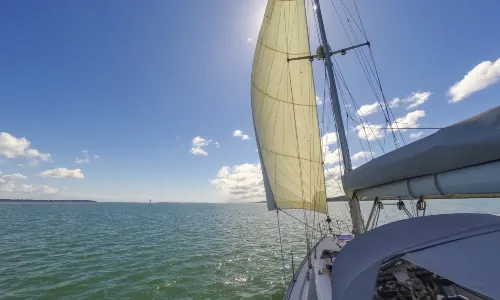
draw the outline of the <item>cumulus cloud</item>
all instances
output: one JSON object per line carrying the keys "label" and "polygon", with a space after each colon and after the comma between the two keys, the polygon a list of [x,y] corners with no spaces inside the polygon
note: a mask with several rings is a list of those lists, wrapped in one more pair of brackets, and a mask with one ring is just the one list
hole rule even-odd
{"label": "cumulus cloud", "polygon": [[337,149],[332,152],[330,149],[330,145],[332,145],[336,144],[337,140],[337,136],[335,132],[328,132],[321,137],[321,142],[323,155],[323,159],[325,164],[328,165],[334,164],[339,162],[339,157],[340,151],[341,150]]}
{"label": "cumulus cloud", "polygon": [[200,147],[193,147],[188,151],[194,155],[198,155],[207,156],[208,154],[207,152]]}
{"label": "cumulus cloud", "polygon": [[402,102],[410,103],[407,109],[411,109],[416,107],[422,104],[427,101],[432,93],[430,92],[413,92],[411,96],[407,98],[402,100]]}
{"label": "cumulus cloud", "polygon": [[399,98],[395,98],[389,102],[389,108],[398,108],[400,104],[401,100]]}
{"label": "cumulus cloud", "polygon": [[[220,169],[216,177],[209,182],[213,185],[227,197],[232,200],[241,201],[246,200],[250,201],[265,200],[265,192],[261,168],[261,165],[257,163],[253,164],[246,163],[241,165],[229,166],[225,166]],[[336,166],[332,166],[324,170],[326,187],[328,196],[337,196],[344,193],[340,184],[341,180],[341,168],[337,164]]]}
{"label": "cumulus cloud", "polygon": [[30,193],[34,191],[36,189],[31,185],[25,184],[21,184],[20,186],[19,184],[18,191],[26,193]]}
{"label": "cumulus cloud", "polygon": [[0,155],[9,158],[24,157],[30,159],[38,159],[45,162],[51,161],[51,155],[49,154],[41,153],[36,149],[30,147],[31,142],[24,137],[18,138],[6,132],[0,132]]}
{"label": "cumulus cloud", "polygon": [[[375,103],[362,105],[355,113],[359,116],[365,116],[365,117],[376,113],[381,110],[381,106],[379,102],[373,102]],[[401,101],[402,100],[398,98],[394,98],[394,99],[388,102],[389,109],[390,108],[395,108],[399,107]]]}
{"label": "cumulus cloud", "polygon": [[415,110],[415,111],[408,113],[406,116],[398,118],[395,121],[391,126],[393,128],[400,128],[399,130],[403,132],[408,130],[401,127],[418,127],[419,125],[418,123],[419,119],[426,116],[426,114],[424,110]]}
{"label": "cumulus cloud", "polygon": [[215,145],[217,148],[221,145],[217,142],[212,140],[208,140],[200,136],[197,136],[193,138],[192,143],[192,148],[188,151],[194,155],[208,156],[208,153],[204,148],[211,145]]}
{"label": "cumulus cloud", "polygon": [[56,188],[51,187],[47,185],[40,185],[36,187],[32,185],[26,184],[22,184],[15,188],[16,193],[17,192],[26,193],[32,194],[30,193],[36,193],[50,195],[60,193],[61,190]]}
{"label": "cumulus cloud", "polygon": [[360,151],[351,156],[351,159],[354,161],[364,158],[371,158],[374,154],[375,156],[375,152]]}
{"label": "cumulus cloud", "polygon": [[500,81],[500,58],[494,62],[490,61],[484,61],[477,65],[471,70],[466,74],[462,80],[456,83],[448,89],[448,95],[452,98],[447,102],[451,103],[455,103],[460,101],[473,94],[474,93],[486,88]]}
{"label": "cumulus cloud", "polygon": [[328,132],[322,136],[321,139],[321,144],[323,149],[328,146],[331,145],[335,144],[337,141],[337,136],[335,132]]}
{"label": "cumulus cloud", "polygon": [[378,102],[374,102],[376,103],[362,105],[356,112],[358,116],[367,116],[376,113],[380,108],[380,106]]}
{"label": "cumulus cloud", "polygon": [[250,140],[250,139],[249,135],[243,133],[243,131],[239,130],[235,130],[233,133],[233,137],[238,137],[242,139],[243,140]]}
{"label": "cumulus cloud", "polygon": [[342,153],[340,149],[341,148],[338,148],[333,151],[330,150],[328,146],[326,149],[325,147],[323,151],[324,163],[326,165],[332,165],[340,162],[342,158]]}
{"label": "cumulus cloud", "polygon": [[21,174],[17,173],[16,174],[12,174],[0,175],[0,178],[4,179],[6,181],[14,181],[18,180],[27,179],[27,177]]}
{"label": "cumulus cloud", "polygon": [[318,105],[322,105],[323,103],[323,102],[320,97],[316,95],[316,104]]}
{"label": "cumulus cloud", "polygon": [[262,173],[260,164],[252,164],[244,163],[246,164],[236,165],[232,167],[225,166],[220,169],[216,177],[210,181],[210,183],[232,200],[263,200],[265,197],[265,190],[264,190]]}
{"label": "cumulus cloud", "polygon": [[56,194],[60,192],[62,190],[55,188],[51,187],[47,185],[41,185],[35,190],[43,194]]}
{"label": "cumulus cloud", "polygon": [[248,44],[252,43],[253,39],[249,37],[247,40],[247,44]]}
{"label": "cumulus cloud", "polygon": [[11,181],[5,182],[7,181],[2,181],[4,182],[0,182],[0,192],[14,192],[16,187],[15,184],[15,182]]}
{"label": "cumulus cloud", "polygon": [[58,168],[51,170],[47,170],[38,174],[38,175],[42,177],[63,178],[70,178],[83,179],[84,175],[80,169],[75,169],[73,170],[65,168]]}
{"label": "cumulus cloud", "polygon": [[14,174],[3,174],[0,170],[0,192],[15,192],[16,190],[16,181],[19,180],[27,179],[27,177],[23,175],[18,173]]}
{"label": "cumulus cloud", "polygon": [[411,133],[409,136],[410,139],[417,139],[423,136],[424,133],[422,132],[419,132],[415,133]]}
{"label": "cumulus cloud", "polygon": [[325,177],[325,181],[326,191],[328,197],[333,197],[343,195],[344,193],[341,183],[341,178],[342,172],[340,167],[339,165],[328,168],[326,168],[324,172]]}
{"label": "cumulus cloud", "polygon": [[358,124],[355,128],[357,132],[357,134],[360,139],[364,139],[369,141],[377,139],[383,137],[385,133],[382,125],[374,124],[366,124],[363,126]]}

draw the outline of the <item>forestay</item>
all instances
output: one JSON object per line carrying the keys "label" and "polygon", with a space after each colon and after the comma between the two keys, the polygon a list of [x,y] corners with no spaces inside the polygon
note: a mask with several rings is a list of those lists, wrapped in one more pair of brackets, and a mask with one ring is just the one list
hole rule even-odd
{"label": "forestay", "polygon": [[436,133],[373,160],[344,175],[343,179],[344,189],[349,198],[356,196],[360,199],[364,198],[409,196],[413,197],[452,196],[484,197],[495,196],[500,193],[500,131],[500,106],[499,106],[468,119],[440,130]]}
{"label": "forestay", "polygon": [[289,1],[279,0],[269,0],[256,46],[252,75],[252,88],[251,92],[253,119],[266,192],[268,210],[293,208],[313,210],[322,213],[326,212],[326,196],[314,84],[312,74],[311,62],[307,59],[290,61],[287,59],[310,55],[309,40],[304,0]]}

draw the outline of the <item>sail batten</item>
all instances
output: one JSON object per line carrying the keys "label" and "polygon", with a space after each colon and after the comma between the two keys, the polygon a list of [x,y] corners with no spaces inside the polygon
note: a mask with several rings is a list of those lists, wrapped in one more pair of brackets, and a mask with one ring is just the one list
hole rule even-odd
{"label": "sail batten", "polygon": [[251,81],[252,111],[257,142],[266,191],[268,209],[306,209],[326,213],[326,195],[314,83],[311,62],[307,60],[288,61],[292,58],[310,55],[308,30],[306,21],[305,0],[269,0],[256,46]]}

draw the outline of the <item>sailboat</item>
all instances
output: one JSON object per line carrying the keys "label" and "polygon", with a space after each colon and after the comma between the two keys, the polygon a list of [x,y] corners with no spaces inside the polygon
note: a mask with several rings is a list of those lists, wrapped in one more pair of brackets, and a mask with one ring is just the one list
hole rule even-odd
{"label": "sailboat", "polygon": [[[455,198],[490,198],[500,196],[500,106],[440,130],[429,136],[378,157],[357,168],[352,166],[337,88],[336,73],[331,59],[333,55],[343,54],[358,47],[371,46],[368,42],[333,51],[328,43],[319,0],[312,0],[320,44],[315,54],[311,53],[305,0],[269,0],[267,6],[255,50],[251,81],[251,102],[255,133],[261,165],[268,209],[280,213],[290,209],[309,212],[309,221],[323,221],[326,226],[318,240],[312,240],[314,227],[306,224],[307,252],[299,267],[295,269],[284,294],[286,299],[500,299],[500,286],[496,282],[500,275],[497,253],[500,245],[500,217],[486,214],[464,214],[426,215],[426,199]],[[328,211],[323,158],[312,66],[316,60],[323,64],[328,79],[330,98],[343,164],[342,183],[352,222],[352,232],[342,234],[336,230]],[[408,219],[377,226],[379,214],[386,200],[396,200],[398,209],[407,213]],[[371,212],[365,224],[360,207],[360,201],[373,201]],[[417,199],[417,215],[410,213],[401,199]]]}

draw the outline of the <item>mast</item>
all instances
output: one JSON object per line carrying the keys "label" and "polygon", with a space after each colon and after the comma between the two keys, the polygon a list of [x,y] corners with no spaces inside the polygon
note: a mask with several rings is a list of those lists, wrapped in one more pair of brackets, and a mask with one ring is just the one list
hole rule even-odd
{"label": "mast", "polygon": [[[330,91],[331,103],[335,121],[339,137],[339,142],[341,149],[344,167],[346,173],[352,170],[351,160],[341,112],[337,89],[336,86],[332,63],[330,57],[330,50],[326,36],[319,0],[313,0],[319,28],[321,40],[321,45],[325,54],[324,59],[330,86]],[[354,234],[362,233],[364,227],[359,202],[357,198],[349,199],[349,204]]]}

